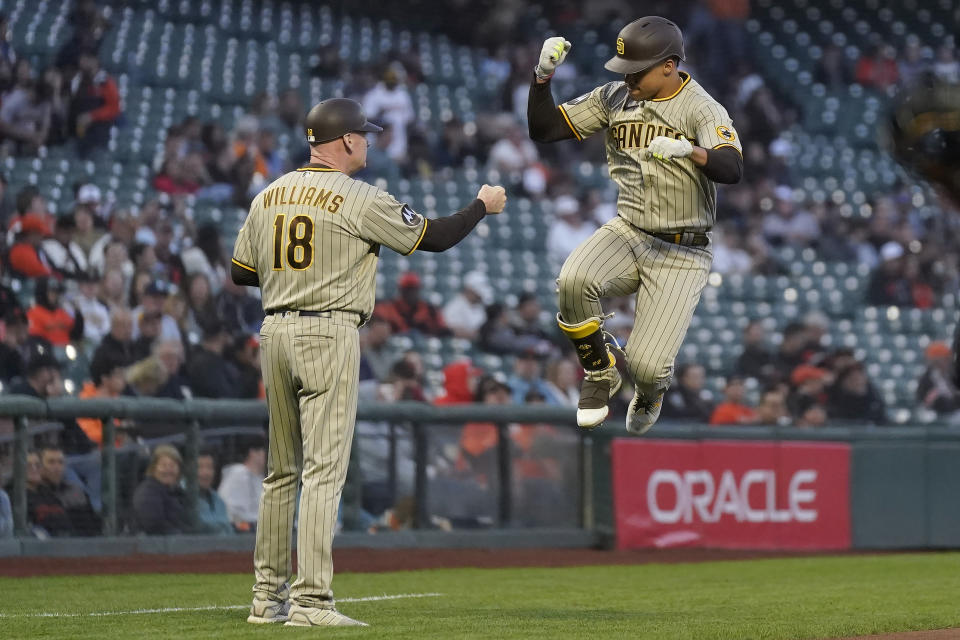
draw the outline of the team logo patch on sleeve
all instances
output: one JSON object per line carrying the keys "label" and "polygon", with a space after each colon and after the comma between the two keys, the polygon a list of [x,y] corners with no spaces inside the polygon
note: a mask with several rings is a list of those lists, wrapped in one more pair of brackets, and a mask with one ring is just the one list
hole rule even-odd
{"label": "team logo patch on sleeve", "polygon": [[401,210],[401,217],[406,225],[414,227],[420,224],[422,217],[411,209],[408,205],[404,205]]}
{"label": "team logo patch on sleeve", "polygon": [[716,127],[716,131],[721,138],[728,141],[732,141],[736,139],[736,136],[733,131],[729,128],[725,126],[721,125]]}

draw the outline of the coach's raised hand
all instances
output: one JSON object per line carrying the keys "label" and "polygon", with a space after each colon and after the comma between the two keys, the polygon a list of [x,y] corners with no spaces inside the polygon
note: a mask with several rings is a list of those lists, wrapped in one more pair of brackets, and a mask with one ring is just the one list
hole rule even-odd
{"label": "coach's raised hand", "polygon": [[484,184],[479,191],[477,198],[481,200],[484,204],[488,214],[496,214],[501,213],[505,205],[506,199],[505,189],[501,186],[492,186]]}
{"label": "coach's raised hand", "polygon": [[549,38],[544,43],[541,52],[538,64],[535,68],[535,73],[538,79],[545,81],[549,79],[554,74],[556,67],[563,63],[572,46],[572,44],[564,38],[558,36]]}

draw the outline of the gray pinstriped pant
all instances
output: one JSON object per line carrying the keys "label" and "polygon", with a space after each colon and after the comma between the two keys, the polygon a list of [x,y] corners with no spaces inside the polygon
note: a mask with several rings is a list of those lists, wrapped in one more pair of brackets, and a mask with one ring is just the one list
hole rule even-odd
{"label": "gray pinstriped pant", "polygon": [[672,380],[674,360],[680,348],[710,271],[712,256],[710,249],[676,245],[660,240],[641,231],[618,216],[605,224],[572,252],[563,265],[558,280],[558,307],[564,321],[573,324],[604,315],[599,298],[637,294],[634,326],[625,349],[629,373],[642,394],[669,386]]}
{"label": "gray pinstriped pant", "polygon": [[355,424],[360,353],[358,331],[359,315],[332,311],[332,318],[300,317],[297,312],[267,315],[261,330],[261,359],[269,413],[268,472],[261,501],[254,559],[256,582],[253,590],[273,598],[292,575],[291,540],[298,484],[302,478],[297,545],[298,566],[297,579],[291,586],[290,597],[296,605],[332,608],[332,546],[341,494],[347,471]]}

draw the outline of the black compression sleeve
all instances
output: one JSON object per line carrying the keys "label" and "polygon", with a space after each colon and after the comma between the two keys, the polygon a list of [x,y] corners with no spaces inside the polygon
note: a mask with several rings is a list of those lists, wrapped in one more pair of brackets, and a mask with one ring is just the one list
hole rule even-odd
{"label": "black compression sleeve", "polygon": [[486,211],[484,203],[476,198],[472,203],[458,212],[443,218],[428,220],[426,230],[418,248],[423,251],[434,252],[442,252],[454,246],[470,233],[479,221],[485,217]]}
{"label": "black compression sleeve", "polygon": [[231,278],[234,283],[238,285],[249,286],[259,286],[258,276],[256,272],[239,266],[236,262],[231,262]]}
{"label": "black compression sleeve", "polygon": [[709,179],[715,182],[725,184],[735,184],[740,181],[743,171],[743,159],[738,150],[732,147],[723,147],[715,149],[707,149],[707,163],[699,169]]}
{"label": "black compression sleeve", "polygon": [[576,138],[575,134],[567,123],[554,101],[549,82],[537,84],[535,74],[530,87],[527,110],[529,135],[532,140],[543,143]]}

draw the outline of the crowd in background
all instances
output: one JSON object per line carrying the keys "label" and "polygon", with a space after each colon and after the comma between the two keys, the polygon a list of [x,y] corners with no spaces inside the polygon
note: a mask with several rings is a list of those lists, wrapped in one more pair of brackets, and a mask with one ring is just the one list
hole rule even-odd
{"label": "crowd in background", "polygon": [[[38,188],[0,181],[0,318],[0,383],[3,391],[47,398],[72,392],[83,397],[263,398],[257,336],[263,310],[254,292],[232,284],[228,269],[232,238],[223,238],[215,225],[196,225],[186,213],[187,198],[245,207],[262,186],[305,161],[308,151],[300,127],[306,108],[298,90],[284,90],[279,95],[259,94],[233,129],[192,117],[169,127],[150,182],[155,193],[140,206],[107,200],[97,180],[74,184],[74,206],[54,216]],[[714,240],[714,270],[721,274],[785,274],[775,247],[814,248],[823,260],[866,264],[873,270],[866,303],[930,309],[944,292],[958,290],[960,267],[942,216],[919,216],[908,186],[873,195],[853,215],[831,199],[819,203],[792,185],[787,160],[797,150],[785,133],[803,115],[764,81],[747,54],[743,25],[749,14],[748,2],[684,2],[653,7],[681,19],[687,38],[687,70],[730,110],[744,145],[744,181],[721,190]],[[313,74],[344,79],[347,90],[386,131],[373,139],[364,179],[426,177],[464,166],[497,171],[513,193],[537,200],[548,216],[547,257],[554,272],[573,248],[616,213],[614,192],[579,187],[573,171],[581,160],[602,162],[602,140],[595,136],[581,145],[534,145],[523,123],[528,85],[541,43],[541,7],[503,3],[476,28],[450,39],[487,47],[476,64],[482,79],[496,78],[499,94],[474,120],[423,121],[414,107],[413,87],[425,77],[415,50],[347,69],[331,44],[316,52]],[[462,292],[437,307],[428,301],[417,273],[400,275],[396,298],[381,300],[362,334],[361,389],[368,400],[490,404],[539,403],[575,407],[581,374],[570,348],[535,295],[521,294],[512,305],[496,298],[483,272],[466,273]],[[816,427],[837,419],[886,424],[884,401],[851,351],[821,346],[828,319],[816,314],[776,329],[784,338],[776,344],[761,321],[751,322],[743,336],[744,352],[727,378],[722,398],[705,390],[705,370],[695,362],[678,362],[673,387],[664,401],[663,417],[715,424],[774,424]],[[74,35],[50,66],[39,70],[15,54],[0,16],[0,136],[2,153],[28,158],[44,145],[75,145],[79,157],[103,150],[124,118],[114,78],[99,64],[99,44],[111,24],[90,0],[71,12]],[[180,482],[183,464],[175,447],[153,450],[145,476],[132,497],[131,531],[178,533],[203,525],[219,531],[250,530],[257,508],[243,515],[228,502],[229,481],[259,487],[263,459],[237,461],[246,471],[223,469],[219,493],[212,489],[219,470],[215,455],[203,457],[200,516],[188,517]],[[928,71],[948,81],[958,80],[954,43],[912,42],[902,54],[879,42],[877,53],[852,64],[828,48],[821,63],[821,81],[830,86],[855,81],[880,88],[915,82]],[[65,512],[35,526],[52,536],[96,528],[96,514],[47,462],[48,457],[94,453],[103,442],[101,421],[84,419],[64,424],[59,447],[30,454],[31,505],[62,504]],[[445,367],[443,387],[432,385],[418,351],[397,352],[392,337],[413,334],[469,340],[481,351],[506,358],[513,371],[507,376],[462,360]],[[535,503],[560,487],[562,455],[527,456],[558,436],[545,425],[514,425],[509,433],[535,514]],[[448,477],[488,489],[498,430],[482,424],[466,426],[446,456]],[[589,4],[562,2],[550,10],[553,29],[592,27],[607,40],[636,8],[615,1]],[[918,403],[946,416],[960,411],[960,394],[945,374],[950,349],[935,342],[925,351],[929,366],[919,384]],[[87,379],[78,389],[65,388],[63,350],[74,346],[90,360]],[[595,85],[610,77],[585,78],[573,54],[554,81]],[[625,338],[632,319],[631,300],[614,300],[613,333]],[[378,502],[373,480],[366,506],[373,529],[389,504],[397,520],[396,501]],[[137,444],[136,426],[118,422],[119,444]],[[8,285],[14,280],[33,287],[32,306]],[[613,410],[622,415],[633,392],[625,388]],[[379,425],[359,425],[357,434],[376,436]],[[4,533],[4,495],[0,491],[0,536]],[[469,14],[472,3],[453,3]],[[448,491],[465,491],[453,481]]]}

